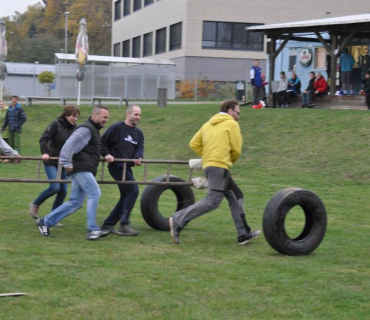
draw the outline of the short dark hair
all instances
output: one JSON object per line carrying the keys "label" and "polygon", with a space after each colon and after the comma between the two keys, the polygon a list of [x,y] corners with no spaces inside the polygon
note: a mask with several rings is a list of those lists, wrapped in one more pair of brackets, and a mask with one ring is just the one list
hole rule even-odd
{"label": "short dark hair", "polygon": [[226,99],[228,100],[224,100],[221,104],[220,111],[222,112],[226,112],[226,114],[229,109],[235,110],[235,106],[239,106],[239,102],[235,99]]}
{"label": "short dark hair", "polygon": [[17,95],[13,95],[12,97],[11,95],[11,99],[15,98],[19,100],[19,97]]}
{"label": "short dark hair", "polygon": [[285,76],[285,72],[283,71],[281,71],[280,74]]}
{"label": "short dark hair", "polygon": [[78,107],[74,106],[65,106],[63,112],[60,117],[66,117],[71,115],[78,116],[80,115],[80,109],[79,111]]}
{"label": "short dark hair", "polygon": [[101,109],[104,109],[108,111],[108,108],[106,106],[98,105],[96,107],[95,105],[92,111],[92,115],[93,114],[95,113],[100,114]]}
{"label": "short dark hair", "polygon": [[315,77],[315,74],[312,70],[309,74],[313,74]]}

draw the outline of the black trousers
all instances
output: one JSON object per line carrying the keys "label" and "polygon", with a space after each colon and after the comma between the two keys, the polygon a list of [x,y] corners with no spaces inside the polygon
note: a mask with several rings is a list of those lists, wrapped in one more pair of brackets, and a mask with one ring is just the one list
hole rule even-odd
{"label": "black trousers", "polygon": [[283,104],[286,104],[286,91],[281,91],[279,92],[273,92],[273,107],[279,107]]}

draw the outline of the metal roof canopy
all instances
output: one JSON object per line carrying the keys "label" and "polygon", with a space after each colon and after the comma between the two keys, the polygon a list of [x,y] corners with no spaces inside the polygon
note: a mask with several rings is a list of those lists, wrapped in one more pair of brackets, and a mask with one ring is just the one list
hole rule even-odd
{"label": "metal roof canopy", "polygon": [[[337,58],[340,54],[343,48],[354,38],[370,38],[370,14],[362,14],[358,15],[354,15],[302,21],[272,24],[268,25],[247,27],[245,30],[255,32],[263,32],[270,41],[269,45],[267,49],[269,56],[270,69],[269,76],[270,83],[274,79],[275,59],[285,46],[289,40],[308,42],[320,42],[326,49],[331,58],[330,71],[331,76],[335,74],[337,65]],[[334,97],[335,91],[335,85],[330,85],[330,95]],[[309,33],[316,36],[315,38],[303,36],[301,35]],[[276,50],[276,40],[283,40]],[[323,34],[328,34],[328,38],[324,38]],[[336,84],[332,80],[330,84]],[[269,90],[271,95],[271,84]]]}
{"label": "metal roof canopy", "polygon": [[[163,59],[141,58],[132,58],[122,57],[104,56],[88,55],[88,62],[115,63],[122,63],[132,65],[136,65],[140,64],[141,65],[145,64],[156,65],[170,65],[175,66],[176,64],[172,61],[168,59]],[[76,63],[76,54],[55,53],[56,60],[72,61]]]}

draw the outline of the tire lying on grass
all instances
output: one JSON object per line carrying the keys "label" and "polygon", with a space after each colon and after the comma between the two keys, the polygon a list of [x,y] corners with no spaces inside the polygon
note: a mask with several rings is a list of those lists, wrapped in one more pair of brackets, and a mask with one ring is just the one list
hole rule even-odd
{"label": "tire lying on grass", "polygon": [[[169,231],[168,218],[164,217],[159,211],[158,204],[159,199],[163,192],[167,190],[173,191],[176,197],[177,201],[176,211],[183,209],[195,203],[194,194],[190,186],[184,185],[147,185],[143,191],[141,198],[141,212],[144,219],[148,225],[154,229],[164,231]],[[171,175],[169,179],[170,182],[187,182],[182,179],[176,176]],[[150,181],[165,182],[166,180],[166,174],[155,178]]]}
{"label": "tire lying on grass", "polygon": [[[325,235],[327,224],[327,217],[326,210],[322,201],[316,194],[308,190],[296,188],[287,188],[280,191],[274,195],[268,203],[265,209],[263,219],[263,231],[267,241],[273,249],[283,254],[292,256],[307,255],[314,251],[321,243]],[[304,212],[305,218],[305,224],[301,233],[296,238],[292,239],[287,235],[285,227],[285,222],[288,212],[295,206],[300,206]]]}

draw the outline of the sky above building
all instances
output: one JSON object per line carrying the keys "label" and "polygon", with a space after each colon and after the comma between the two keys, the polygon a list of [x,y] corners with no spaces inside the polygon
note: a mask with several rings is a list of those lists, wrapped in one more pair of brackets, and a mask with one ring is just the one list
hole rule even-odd
{"label": "sky above building", "polygon": [[33,5],[39,2],[42,3],[42,1],[40,0],[0,0],[0,17],[10,16],[13,15],[17,11],[21,13],[24,13],[27,9],[28,6]]}

